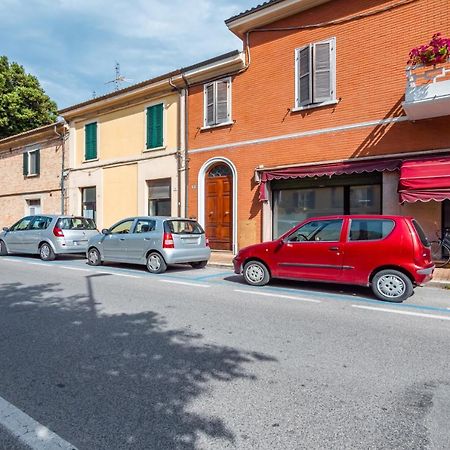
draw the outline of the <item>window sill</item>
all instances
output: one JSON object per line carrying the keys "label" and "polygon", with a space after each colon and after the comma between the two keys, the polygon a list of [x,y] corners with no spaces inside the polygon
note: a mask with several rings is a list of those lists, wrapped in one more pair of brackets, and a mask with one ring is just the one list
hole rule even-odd
{"label": "window sill", "polygon": [[204,126],[200,128],[201,131],[206,130],[229,126],[233,125],[236,122],[232,121],[228,121],[228,122],[221,123],[213,125]]}
{"label": "window sill", "polygon": [[31,174],[25,175],[25,178],[34,178],[39,177],[39,174],[37,173],[35,174]]}
{"label": "window sill", "polygon": [[143,153],[158,151],[162,150],[166,150],[166,146],[165,145],[163,146],[158,147],[150,148],[143,150]]}
{"label": "window sill", "polygon": [[99,158],[93,158],[95,159],[84,160],[83,159],[82,164],[85,164],[93,162],[99,161]]}
{"label": "window sill", "polygon": [[339,103],[339,101],[337,100],[331,100],[333,101],[329,101],[321,103],[307,105],[305,106],[295,107],[291,109],[291,112],[296,112],[303,111],[311,109],[318,108],[326,106],[335,105]]}

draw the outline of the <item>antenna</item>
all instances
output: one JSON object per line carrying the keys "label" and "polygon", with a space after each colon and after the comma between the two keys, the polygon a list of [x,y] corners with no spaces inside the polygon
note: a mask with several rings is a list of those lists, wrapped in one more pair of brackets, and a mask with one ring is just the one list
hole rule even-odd
{"label": "antenna", "polygon": [[105,83],[106,84],[114,83],[114,87],[115,91],[119,91],[121,87],[121,83],[125,82],[129,82],[134,81],[126,78],[120,74],[120,66],[119,62],[116,62],[115,67],[115,78]]}

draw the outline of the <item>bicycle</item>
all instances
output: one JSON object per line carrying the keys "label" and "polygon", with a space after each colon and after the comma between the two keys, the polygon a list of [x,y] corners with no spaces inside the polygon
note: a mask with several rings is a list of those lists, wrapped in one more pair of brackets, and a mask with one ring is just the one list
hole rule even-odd
{"label": "bicycle", "polygon": [[431,247],[431,255],[432,259],[435,263],[436,268],[440,268],[446,266],[450,261],[450,229],[446,229],[444,235],[442,239],[438,234],[438,239],[433,241],[430,243]]}

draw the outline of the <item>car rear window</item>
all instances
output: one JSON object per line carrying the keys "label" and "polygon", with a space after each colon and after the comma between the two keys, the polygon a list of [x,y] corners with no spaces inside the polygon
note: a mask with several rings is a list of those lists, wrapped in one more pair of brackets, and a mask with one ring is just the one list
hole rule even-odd
{"label": "car rear window", "polygon": [[91,219],[80,217],[76,217],[72,218],[60,218],[58,221],[57,227],[63,230],[95,230],[96,228],[95,222]]}
{"label": "car rear window", "polygon": [[385,219],[352,219],[349,236],[349,241],[367,241],[384,239],[391,233],[395,226],[395,222],[393,220]]}
{"label": "car rear window", "polygon": [[413,225],[422,244],[426,247],[430,247],[430,244],[426,235],[421,226],[417,221],[413,219],[412,221]]}
{"label": "car rear window", "polygon": [[196,221],[188,220],[169,220],[165,222],[165,230],[169,231],[174,234],[203,234],[204,232],[202,228]]}

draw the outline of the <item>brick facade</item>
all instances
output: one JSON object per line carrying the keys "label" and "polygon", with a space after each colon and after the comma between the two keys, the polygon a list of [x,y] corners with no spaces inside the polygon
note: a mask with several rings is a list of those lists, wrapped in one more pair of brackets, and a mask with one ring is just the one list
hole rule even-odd
{"label": "brick facade", "polygon": [[[450,17],[447,0],[387,1],[365,0],[335,0],[263,27],[267,29],[297,27],[334,21],[340,23],[298,30],[251,32],[249,38],[251,61],[249,69],[233,77],[232,90],[233,125],[203,130],[203,85],[189,88],[189,148],[190,154],[189,211],[192,216],[198,215],[197,181],[200,169],[210,158],[225,157],[236,166],[238,177],[238,217],[237,224],[238,248],[262,239],[262,205],[258,199],[258,187],[254,179],[255,169],[260,166],[298,165],[315,162],[343,160],[386,155],[440,151],[450,148],[449,116],[413,122],[406,120],[402,106],[405,90],[405,68],[410,48],[428,41],[435,32],[450,33]],[[294,112],[295,90],[294,52],[298,47],[336,37],[336,90],[337,104]],[[264,139],[259,143],[247,142]]]}
{"label": "brick facade", "polygon": [[[24,216],[29,214],[29,200],[40,200],[41,213],[54,214],[61,214],[61,174],[62,152],[61,138],[55,132],[55,124],[17,135],[0,141],[0,178],[2,182],[2,188],[0,194],[0,227],[10,226]],[[40,148],[40,175],[28,176],[23,175],[23,153],[28,150]],[[58,133],[62,133],[63,127],[59,124],[56,129]],[[66,160],[65,167],[67,167],[69,158],[66,151]]]}

